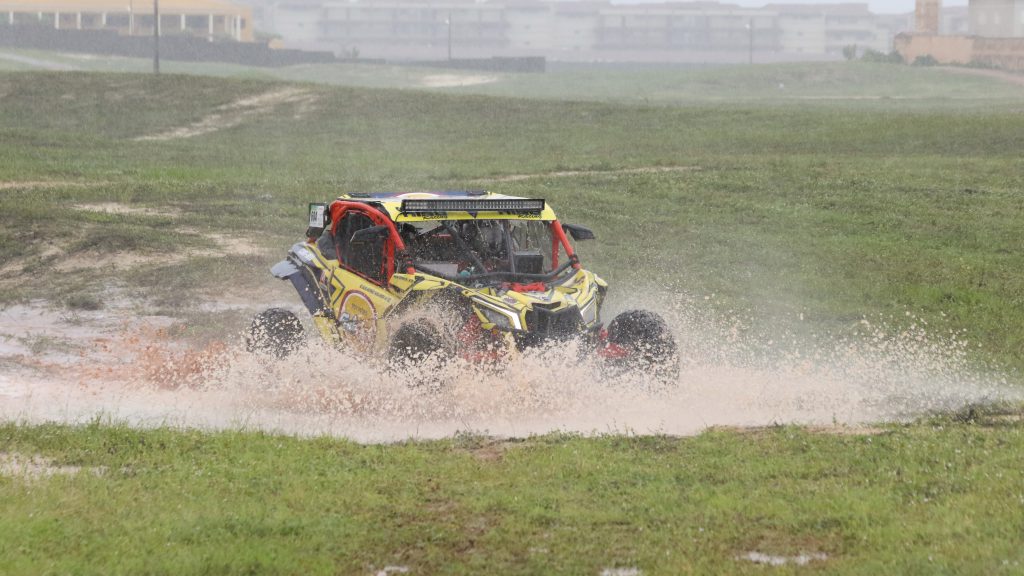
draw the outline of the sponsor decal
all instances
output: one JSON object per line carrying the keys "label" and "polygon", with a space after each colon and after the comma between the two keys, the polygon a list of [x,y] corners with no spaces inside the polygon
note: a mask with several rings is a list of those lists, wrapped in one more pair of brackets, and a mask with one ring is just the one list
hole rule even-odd
{"label": "sponsor decal", "polygon": [[388,294],[384,293],[380,291],[376,288],[370,285],[366,284],[360,284],[359,289],[370,294],[382,299],[389,300],[393,297]]}
{"label": "sponsor decal", "polygon": [[367,344],[372,344],[376,334],[376,327],[377,314],[372,302],[366,295],[358,291],[353,290],[346,295],[341,303],[339,314],[339,320],[342,324],[343,329],[348,333]]}

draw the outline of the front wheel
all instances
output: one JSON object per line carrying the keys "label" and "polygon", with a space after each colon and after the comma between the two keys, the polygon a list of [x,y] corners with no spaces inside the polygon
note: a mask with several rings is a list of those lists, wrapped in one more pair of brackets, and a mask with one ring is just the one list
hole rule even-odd
{"label": "front wheel", "polygon": [[246,338],[246,347],[249,352],[272,355],[279,359],[284,358],[296,350],[300,346],[303,339],[303,328],[298,318],[290,311],[280,308],[272,308],[255,315]]}
{"label": "front wheel", "polygon": [[608,326],[607,342],[623,351],[623,355],[616,361],[625,365],[628,369],[635,370],[654,375],[659,380],[666,383],[675,383],[679,374],[679,361],[677,344],[666,322],[658,314],[645,310],[630,310],[617,315]]}
{"label": "front wheel", "polygon": [[445,342],[439,330],[431,323],[421,321],[404,323],[395,330],[390,343],[388,359],[391,364],[417,364],[422,362],[427,358],[436,354],[444,353],[446,349]]}

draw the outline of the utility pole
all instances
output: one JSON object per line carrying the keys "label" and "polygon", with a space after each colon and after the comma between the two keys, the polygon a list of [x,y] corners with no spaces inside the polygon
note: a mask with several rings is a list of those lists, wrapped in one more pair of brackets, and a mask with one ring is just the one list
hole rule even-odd
{"label": "utility pole", "polygon": [[747,28],[749,32],[749,63],[751,66],[754,62],[754,18],[752,17],[747,25]]}
{"label": "utility pole", "polygon": [[452,59],[452,11],[449,9],[447,21],[448,29],[447,56],[449,61],[453,60]]}
{"label": "utility pole", "polygon": [[159,53],[160,41],[160,25],[159,0],[154,0],[154,48],[153,71],[157,76],[160,72],[160,57]]}

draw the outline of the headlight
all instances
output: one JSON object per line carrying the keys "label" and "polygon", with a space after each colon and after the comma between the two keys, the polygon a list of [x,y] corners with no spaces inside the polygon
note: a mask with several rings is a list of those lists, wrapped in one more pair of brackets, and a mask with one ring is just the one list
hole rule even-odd
{"label": "headlight", "polygon": [[512,312],[497,309],[478,303],[477,307],[480,311],[490,323],[494,324],[497,328],[508,331],[515,330],[521,330],[521,324],[518,316]]}
{"label": "headlight", "polygon": [[584,306],[580,310],[580,314],[585,325],[589,326],[597,321],[598,311],[597,302],[598,298],[595,296]]}

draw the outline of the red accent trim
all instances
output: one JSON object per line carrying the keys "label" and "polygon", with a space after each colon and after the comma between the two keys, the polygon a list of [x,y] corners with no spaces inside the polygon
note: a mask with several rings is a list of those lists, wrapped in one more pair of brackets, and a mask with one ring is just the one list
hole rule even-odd
{"label": "red accent trim", "polygon": [[543,282],[537,282],[528,284],[512,283],[503,283],[502,286],[519,293],[528,292],[546,292],[548,288]]}
{"label": "red accent trim", "polygon": [[498,332],[485,330],[475,312],[471,312],[470,316],[456,337],[460,344],[460,357],[470,362],[476,363],[493,362],[500,360],[502,353],[499,343],[500,336]]}
{"label": "red accent trim", "polygon": [[605,346],[598,348],[597,352],[599,356],[608,359],[621,359],[630,356],[630,351],[625,348],[613,343],[606,343]]}
{"label": "red accent trim", "polygon": [[573,263],[573,269],[579,270],[581,267],[576,257],[573,249],[569,242],[559,221],[556,218],[551,224],[553,235],[552,269],[558,268],[558,247],[557,243],[561,243],[565,250],[568,257]]}
{"label": "red accent trim", "polygon": [[620,359],[628,357],[631,353],[628,349],[608,341],[608,332],[606,328],[601,328],[597,335],[601,344],[597,349],[598,356],[607,359]]}
{"label": "red accent trim", "polygon": [[371,299],[364,292],[357,290],[350,290],[343,298],[339,306],[339,311],[344,310],[345,305],[352,296],[357,296],[364,300],[367,303],[373,314],[373,319],[375,322],[378,318],[376,309]]}
{"label": "red accent trim", "polygon": [[[366,215],[377,225],[385,225],[389,230],[390,242],[385,243],[385,256],[383,264],[384,280],[380,282],[368,279],[380,285],[387,285],[395,271],[395,254],[405,254],[406,248],[394,222],[384,213],[372,206],[359,202],[337,200],[332,202],[329,208],[332,218],[331,233],[334,237],[341,219],[347,212],[352,211]],[[414,269],[410,264],[405,271],[410,274],[414,274]],[[339,253],[339,264],[342,264]]]}

